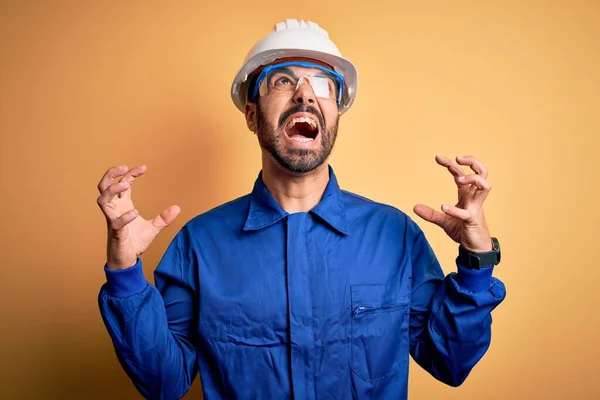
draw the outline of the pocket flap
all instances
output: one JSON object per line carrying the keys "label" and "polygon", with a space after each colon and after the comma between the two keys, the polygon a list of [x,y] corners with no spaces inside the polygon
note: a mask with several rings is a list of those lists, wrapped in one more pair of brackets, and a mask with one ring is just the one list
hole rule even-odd
{"label": "pocket flap", "polygon": [[379,307],[389,305],[407,304],[410,300],[409,291],[402,289],[400,281],[388,284],[355,285],[351,286],[351,299],[353,308],[360,307]]}

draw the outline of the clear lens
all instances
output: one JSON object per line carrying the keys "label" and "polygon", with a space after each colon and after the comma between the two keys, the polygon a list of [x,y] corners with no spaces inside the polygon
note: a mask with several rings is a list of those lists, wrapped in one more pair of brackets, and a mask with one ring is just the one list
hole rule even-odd
{"label": "clear lens", "polygon": [[260,83],[259,90],[259,94],[263,96],[269,93],[275,93],[290,94],[294,93],[305,80],[310,84],[316,96],[322,98],[327,99],[338,100],[339,90],[337,82],[335,77],[325,71],[319,71],[313,76],[305,75],[298,77],[294,75],[293,71],[287,68],[277,68],[268,72],[264,78]]}
{"label": "clear lens", "polygon": [[313,90],[316,96],[329,99],[335,99],[337,98],[336,94],[337,90],[336,89],[336,85],[333,80],[329,78],[319,77],[312,77],[310,79]]}

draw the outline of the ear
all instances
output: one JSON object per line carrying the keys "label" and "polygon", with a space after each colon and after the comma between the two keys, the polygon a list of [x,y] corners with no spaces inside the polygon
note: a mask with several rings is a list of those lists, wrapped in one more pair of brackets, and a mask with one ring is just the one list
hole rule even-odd
{"label": "ear", "polygon": [[255,103],[248,103],[245,107],[245,114],[247,126],[249,130],[255,133],[256,133],[257,127],[256,116],[257,118],[256,107],[257,107]]}

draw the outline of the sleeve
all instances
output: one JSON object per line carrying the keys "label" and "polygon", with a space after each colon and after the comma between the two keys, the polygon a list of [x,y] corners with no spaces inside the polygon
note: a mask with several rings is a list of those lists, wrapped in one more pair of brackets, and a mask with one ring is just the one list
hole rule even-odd
{"label": "sleeve", "polygon": [[410,347],[411,355],[415,361],[437,379],[451,386],[458,386],[463,383],[476,363],[481,359],[489,347],[491,339],[492,310],[499,305],[506,295],[504,284],[492,276],[493,267],[479,270],[471,270],[457,263],[457,271],[445,276],[434,253],[421,230],[413,222],[412,249],[412,283],[410,325]]}
{"label": "sleeve", "polygon": [[138,390],[147,399],[172,399],[182,397],[189,389],[197,373],[195,342],[195,327],[197,327],[198,315],[196,285],[197,265],[194,248],[189,230],[185,226],[173,240],[159,264],[154,274],[156,286],[149,284],[144,277],[141,259],[133,267],[118,271],[105,269],[107,282],[102,286],[99,295],[99,304],[100,312],[113,344],[118,360]]}

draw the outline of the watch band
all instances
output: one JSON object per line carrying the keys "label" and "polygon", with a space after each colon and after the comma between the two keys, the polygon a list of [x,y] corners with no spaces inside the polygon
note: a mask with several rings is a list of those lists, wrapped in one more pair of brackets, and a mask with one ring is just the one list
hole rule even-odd
{"label": "watch band", "polygon": [[501,253],[498,238],[492,237],[492,250],[488,252],[471,252],[459,245],[459,256],[457,261],[462,265],[468,268],[475,269],[479,269],[488,267],[492,267],[499,264],[501,259]]}

